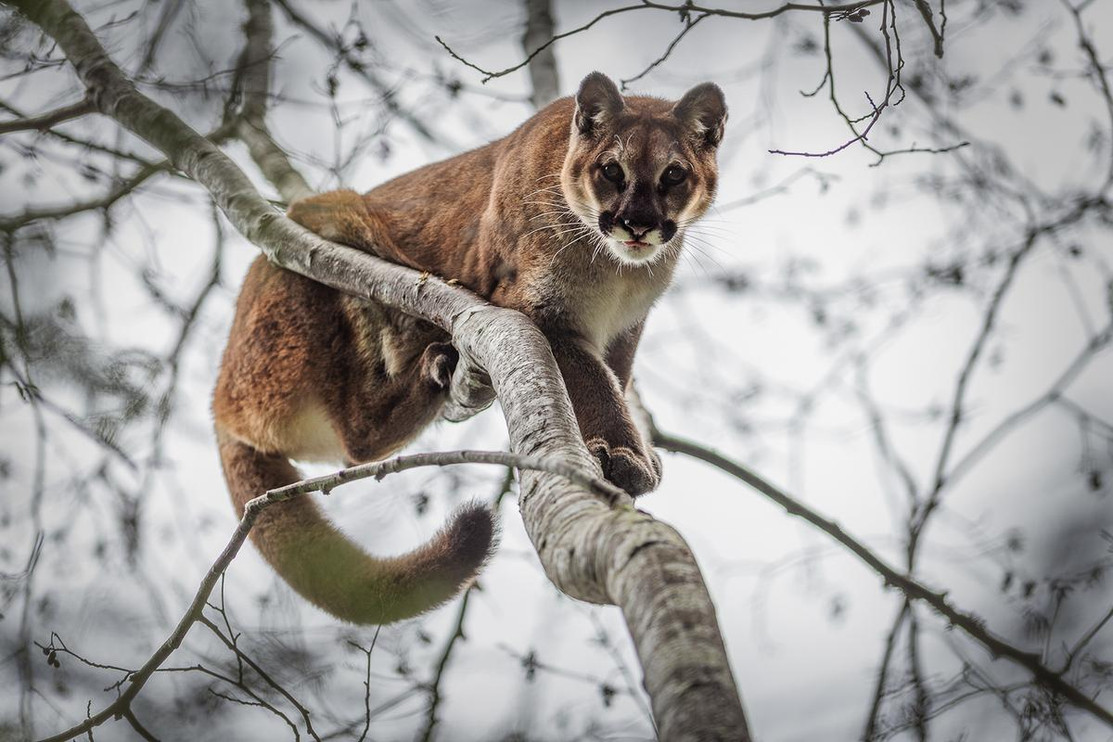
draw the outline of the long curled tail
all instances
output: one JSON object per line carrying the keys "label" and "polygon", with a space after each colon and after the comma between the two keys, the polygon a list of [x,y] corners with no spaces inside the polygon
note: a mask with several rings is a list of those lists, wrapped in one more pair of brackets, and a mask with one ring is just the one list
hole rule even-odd
{"label": "long curled tail", "polygon": [[[481,505],[464,506],[428,543],[405,555],[381,559],[368,554],[337,530],[325,517],[309,497],[303,496],[269,506],[262,512],[251,533],[255,545],[280,576],[299,594],[338,618],[358,624],[384,624],[416,616],[451,599],[479,571],[491,553],[496,532],[491,512]],[[237,513],[241,515],[246,502],[266,491],[299,480],[298,472],[283,456],[263,453],[252,447],[218,433],[220,453],[226,478]]]}

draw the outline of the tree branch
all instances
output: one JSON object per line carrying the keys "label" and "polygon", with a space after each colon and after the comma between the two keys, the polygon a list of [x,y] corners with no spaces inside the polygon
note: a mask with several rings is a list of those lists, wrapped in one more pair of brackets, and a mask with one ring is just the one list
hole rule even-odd
{"label": "tree branch", "polygon": [[953,626],[959,628],[989,651],[993,657],[1005,657],[1024,668],[1043,686],[1078,708],[1088,712],[1107,725],[1113,728],[1113,714],[1080,689],[1066,680],[1062,674],[1046,666],[1038,653],[1024,651],[1005,641],[987,628],[983,618],[959,609],[947,599],[946,593],[934,591],[894,568],[859,541],[845,532],[839,524],[824,517],[742,465],[706,447],[655,429],[653,437],[654,443],[670,451],[684,454],[708,463],[740,480],[780,506],[790,515],[803,519],[838,542],[884,579],[886,585],[899,589],[908,600],[921,601],[929,605]]}
{"label": "tree branch", "polygon": [[912,522],[909,551],[914,554],[916,545],[932,513],[940,503],[951,476],[949,469],[950,459],[960,425],[964,420],[967,389],[996,325],[999,312],[1022,263],[1035,247],[1041,237],[1085,218],[1095,206],[1105,205],[1102,201],[1095,199],[1081,199],[1063,216],[1040,225],[1029,228],[1023,242],[1013,251],[998,283],[985,309],[981,326],[960,371],[947,418],[947,424],[932,478],[933,482],[929,493]]}
{"label": "tree branch", "polygon": [[[487,305],[463,289],[324,240],[283,217],[254,190],[249,179],[221,152],[172,113],[140,94],[106,54],[82,18],[63,0],[19,0],[15,5],[57,41],[100,110],[165,153],[177,167],[204,186],[232,224],[275,263],[337,289],[367,299],[387,303],[450,331],[455,347],[475,358],[491,377],[510,431],[511,449],[518,455],[558,462],[577,470],[599,473],[598,464],[584,447],[564,385],[545,336],[519,312]],[[694,558],[683,539],[673,529],[634,509],[625,494],[614,508],[586,488],[551,474],[526,470],[522,476],[521,510],[526,528],[549,578],[568,595],[593,602],[612,602],[621,608],[639,654],[662,740],[748,740],[748,730],[711,601]],[[249,510],[231,546],[238,551],[255,510]],[[159,653],[169,654],[181,640],[187,625]]]}
{"label": "tree branch", "polygon": [[84,722],[40,742],[61,742],[85,733],[112,718],[126,714],[132,701],[152,675],[180,645],[194,623],[203,622],[202,612],[216,583],[238,553],[261,512],[273,504],[315,492],[329,494],[334,487],[361,479],[373,477],[380,480],[388,475],[420,467],[445,466],[472,463],[487,463],[513,467],[523,472],[537,466],[540,470],[564,476],[571,475],[580,483],[590,482],[593,489],[611,496],[627,496],[612,484],[573,470],[568,464],[496,451],[450,451],[399,456],[385,461],[348,468],[329,475],[307,479],[268,491],[246,503],[243,516],[236,530],[201,582],[189,607],[171,634],[141,668],[124,679],[128,684],[115,701],[100,712],[89,717]]}
{"label": "tree branch", "polygon": [[59,123],[91,113],[96,110],[93,101],[87,97],[80,101],[31,118],[18,118],[14,120],[0,122],[0,135],[17,131],[34,130],[46,130]]}
{"label": "tree branch", "polygon": [[[933,12],[928,0],[914,0],[914,3],[931,35],[933,40],[933,50],[936,57],[942,58],[944,53],[944,38],[942,28],[936,26],[933,16]],[[945,24],[946,17],[942,16]]]}
{"label": "tree branch", "polygon": [[443,144],[440,137],[435,133],[420,119],[401,105],[391,87],[371,71],[362,60],[355,57],[350,50],[337,35],[329,33],[315,24],[307,17],[296,10],[288,0],[273,0],[282,9],[290,22],[300,27],[316,39],[322,46],[333,51],[351,71],[362,78],[379,94],[382,104],[394,115],[406,122],[414,132],[430,143]]}
{"label": "tree branch", "polygon": [[559,97],[559,82],[556,58],[552,45],[545,43],[554,36],[554,24],[550,0],[525,0],[527,20],[522,41],[524,52],[531,57],[528,67],[532,88],[530,100],[534,108],[538,110]]}
{"label": "tree branch", "polygon": [[[755,20],[770,19],[790,11],[815,11],[827,16],[849,13],[890,0],[864,0],[852,3],[829,5],[788,2],[766,11],[740,11],[701,6],[689,0],[681,5],[670,5],[646,0],[641,3],[614,8],[601,12],[580,26],[558,34],[554,34],[546,41],[527,54],[523,60],[516,64],[500,70],[488,70],[458,55],[439,35],[434,38],[447,51],[452,58],[484,75],[482,82],[486,83],[492,79],[508,75],[531,64],[536,57],[544,53],[557,41],[585,32],[601,21],[609,17],[633,11],[654,10],[676,13],[683,19],[690,14],[712,15],[736,19]],[[284,6],[287,0],[275,0]]]}
{"label": "tree branch", "polygon": [[269,93],[270,61],[272,54],[273,24],[269,0],[246,0],[248,19],[245,25],[246,43],[236,68],[241,74],[240,81],[244,91],[244,104],[235,128],[236,134],[248,147],[250,154],[264,175],[288,203],[315,194],[302,176],[290,163],[284,151],[276,145],[265,123]]}
{"label": "tree branch", "polygon": [[[471,595],[477,589],[478,583],[473,583],[464,593],[461,599],[452,631],[444,646],[438,659],[432,680],[426,685],[429,694],[429,698],[424,727],[417,738],[421,742],[431,742],[437,725],[439,721],[438,712],[442,696],[441,685],[450,660],[458,641],[466,639],[464,627]],[[497,513],[505,496],[509,493],[513,480],[513,470],[508,467],[506,475],[500,483],[498,491],[492,501],[491,506],[492,511]]]}

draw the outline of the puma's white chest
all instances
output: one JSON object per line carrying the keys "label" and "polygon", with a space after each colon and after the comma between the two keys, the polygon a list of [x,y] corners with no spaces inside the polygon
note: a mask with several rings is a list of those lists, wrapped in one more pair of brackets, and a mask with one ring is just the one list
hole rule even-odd
{"label": "puma's white chest", "polygon": [[655,266],[652,275],[643,268],[635,270],[625,269],[623,273],[616,273],[612,265],[600,267],[600,271],[609,271],[601,278],[571,283],[567,288],[570,293],[568,304],[572,310],[577,327],[600,351],[604,351],[616,336],[634,326],[645,318],[652,305],[667,287],[671,273],[670,266],[663,265]]}

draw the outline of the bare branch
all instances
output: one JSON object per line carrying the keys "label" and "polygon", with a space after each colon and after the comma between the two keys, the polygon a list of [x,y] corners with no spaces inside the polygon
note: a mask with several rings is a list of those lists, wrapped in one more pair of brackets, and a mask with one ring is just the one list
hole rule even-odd
{"label": "bare branch", "polygon": [[[1071,14],[1076,30],[1080,47],[1086,55],[1091,74],[1099,90],[1109,118],[1110,136],[1113,137],[1113,93],[1107,72],[1107,67],[1103,64],[1090,36],[1086,32],[1081,15],[1085,4],[1075,7],[1067,0],[1062,0],[1063,4]],[[1109,158],[1110,164],[1102,190],[1113,184],[1113,158]]]}
{"label": "bare branch", "polygon": [[343,469],[331,474],[302,480],[267,492],[268,498],[278,501],[286,500],[298,495],[320,491],[327,495],[336,487],[350,482],[374,477],[377,481],[390,474],[420,467],[468,464],[494,464],[525,470],[546,472],[560,476],[585,487],[615,503],[629,499],[622,490],[604,479],[590,475],[560,460],[552,460],[497,451],[460,450],[447,452],[421,453],[395,457],[386,461],[363,464]]}
{"label": "bare branch", "polygon": [[[297,709],[305,724],[306,730],[311,737],[316,740],[321,740],[313,727],[311,716],[308,709],[252,659],[238,647],[233,637],[225,635],[219,627],[204,615],[199,614],[196,621],[209,629],[228,649],[234,653],[238,661],[247,665],[268,685],[281,695],[292,705]],[[225,611],[221,610],[222,616]]]}
{"label": "bare branch", "polygon": [[97,109],[91,99],[86,98],[78,102],[62,107],[35,117],[0,122],[0,135],[17,131],[34,130],[46,130],[59,123],[92,113]]}
{"label": "bare branch", "polygon": [[36,221],[48,221],[66,218],[82,212],[108,209],[124,197],[128,196],[154,175],[168,171],[170,164],[167,160],[153,165],[139,168],[133,175],[117,184],[102,196],[55,207],[37,208],[30,208],[19,214],[0,216],[0,232],[12,232]]}
{"label": "bare branch", "polygon": [[900,630],[906,620],[909,609],[909,601],[903,600],[885,641],[881,660],[877,673],[877,679],[865,728],[861,738],[865,742],[872,742],[880,737],[878,730],[878,726],[884,698],[886,694],[889,668]]}
{"label": "bare branch", "polygon": [[[462,596],[453,628],[437,662],[433,678],[427,685],[429,696],[429,702],[426,712],[425,724],[418,738],[422,742],[431,742],[434,737],[434,732],[439,721],[438,712],[441,700],[441,685],[447,671],[447,667],[458,642],[465,639],[464,627],[471,595],[477,588],[477,583],[469,587]],[[504,498],[510,491],[513,480],[513,470],[508,468],[506,475],[500,483],[498,491],[492,501],[491,510],[497,513]]]}
{"label": "bare branch", "polygon": [[532,89],[530,100],[535,109],[540,109],[558,97],[560,88],[556,58],[551,44],[545,43],[554,36],[554,24],[550,0],[525,0],[527,21],[522,41],[524,52],[532,57],[528,67]]}
{"label": "bare branch", "polygon": [[886,585],[899,589],[909,601],[923,601],[930,606],[952,626],[960,629],[988,650],[993,657],[1005,657],[1029,671],[1037,682],[1078,708],[1088,712],[1108,726],[1113,727],[1113,714],[1080,689],[1043,663],[1038,653],[1025,651],[1009,643],[988,629],[983,618],[959,609],[947,598],[946,593],[933,591],[911,577],[897,570],[855,538],[845,532],[839,524],[824,517],[770,483],[746,467],[706,447],[658,430],[654,431],[653,442],[667,450],[685,454],[710,464],[735,477],[780,506],[790,515],[803,519],[834,539],[884,579]]}
{"label": "bare branch", "polygon": [[946,476],[946,486],[952,486],[967,473],[970,469],[1011,432],[1015,430],[1034,415],[1051,404],[1062,402],[1066,407],[1071,404],[1064,396],[1067,388],[1089,364],[1098,353],[1107,348],[1113,343],[1113,324],[1107,324],[1102,330],[1094,335],[1075,358],[1051,385],[1046,392],[1028,404],[1008,415],[975,444],[950,470]]}
{"label": "bare branch", "polygon": [[1102,206],[1104,202],[1092,199],[1082,199],[1068,212],[1059,218],[1031,228],[1020,246],[1013,251],[998,283],[983,314],[982,324],[960,371],[947,418],[947,424],[942,445],[936,462],[931,489],[912,526],[909,550],[914,553],[916,543],[931,514],[939,504],[947,481],[951,454],[960,425],[963,421],[968,386],[995,326],[1002,303],[1012,285],[1022,262],[1034,248],[1042,236],[1083,219],[1096,206]]}
{"label": "bare branch", "polygon": [[612,493],[617,489],[609,483],[589,477],[561,462],[553,462],[496,451],[457,451],[440,453],[429,453],[400,456],[385,461],[342,470],[331,475],[303,480],[262,494],[246,503],[243,516],[232,536],[201,582],[189,607],[171,634],[140,669],[129,673],[125,680],[127,685],[115,701],[80,724],[40,742],[60,742],[79,736],[113,718],[127,713],[132,702],[149,679],[181,644],[195,622],[204,622],[202,612],[216,583],[238,553],[260,513],[272,504],[314,492],[328,493],[333,487],[359,479],[372,477],[380,479],[391,474],[419,467],[444,466],[468,463],[492,463],[527,470],[535,465],[545,467],[541,471],[571,473],[580,482],[595,481],[598,491]]}
{"label": "bare branch", "polygon": [[[108,57],[82,18],[63,0],[20,0],[18,7],[58,42],[100,109],[165,153],[177,167],[204,186],[234,226],[277,264],[354,296],[386,303],[448,329],[458,350],[472,355],[489,374],[499,398],[515,453],[599,474],[598,464],[583,444],[562,379],[545,336],[519,312],[486,305],[470,292],[349,248],[327,242],[283,217],[259,196],[244,173],[219,150],[167,110],[140,94]],[[634,509],[625,494],[615,508],[582,486],[546,472],[523,472],[520,505],[525,525],[546,572],[557,587],[575,598],[620,605],[645,671],[645,686],[650,696],[662,739],[750,739],[711,599],[690,549],[673,529]],[[246,534],[247,525],[236,537],[230,559]],[[169,641],[165,655],[177,645]]]}
{"label": "bare branch", "polygon": [[[860,2],[826,6],[789,2],[767,11],[750,12],[704,7],[689,1],[679,5],[670,5],[643,0],[643,2],[603,11],[584,24],[568,31],[553,35],[550,39],[529,53],[521,62],[500,70],[488,70],[466,59],[453,50],[439,35],[434,38],[456,60],[484,75],[482,82],[486,83],[492,79],[510,74],[529,65],[536,56],[543,53],[557,41],[586,31],[608,17],[639,10],[655,10],[676,13],[683,18],[691,13],[749,20],[760,20],[773,18],[789,11],[812,11],[822,13],[826,16],[849,13],[884,2],[889,0],[864,0]],[[287,0],[275,0],[283,5]]]}
{"label": "bare branch", "polygon": [[[52,128],[39,130],[45,134],[64,142],[75,145],[83,150],[90,150],[102,153],[118,159],[128,160],[142,166],[149,166],[155,163],[132,152],[104,145],[100,143],[71,135]],[[0,100],[0,108],[21,119],[27,118],[24,113],[7,101]]]}
{"label": "bare branch", "polygon": [[694,17],[688,16],[682,17],[683,27],[667,46],[660,56],[648,65],[640,72],[631,77],[620,80],[620,88],[625,91],[630,83],[636,82],[648,74],[655,68],[659,66],[669,58],[674,50],[688,33],[700,22],[710,16],[708,13]]}
{"label": "bare branch", "polygon": [[[932,9],[928,0],[914,0],[914,3],[931,35],[933,40],[933,50],[936,57],[943,58],[944,46],[943,28],[936,26],[933,15]],[[944,14],[943,19],[944,25],[946,18]]]}
{"label": "bare branch", "polygon": [[269,95],[270,60],[272,53],[273,24],[269,0],[247,0],[248,20],[245,26],[246,44],[241,54],[237,69],[242,73],[240,78],[244,93],[244,103],[241,115],[236,125],[236,134],[248,147],[250,154],[264,175],[275,187],[285,200],[289,203],[314,193],[302,176],[290,163],[284,151],[276,145],[266,125],[266,114]]}
{"label": "bare branch", "polygon": [[290,21],[303,29],[325,47],[333,51],[351,71],[366,81],[381,96],[381,101],[392,114],[404,121],[422,138],[434,144],[442,143],[442,138],[431,130],[423,121],[401,105],[391,87],[367,68],[366,64],[354,56],[351,51],[335,34],[331,34],[318,26],[307,17],[296,10],[288,0],[273,0],[277,5],[282,8]]}

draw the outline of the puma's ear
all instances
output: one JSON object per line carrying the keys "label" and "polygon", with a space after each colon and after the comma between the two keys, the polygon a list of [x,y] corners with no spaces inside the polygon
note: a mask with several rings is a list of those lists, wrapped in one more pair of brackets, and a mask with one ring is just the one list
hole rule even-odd
{"label": "puma's ear", "polygon": [[702,83],[689,90],[675,105],[672,110],[673,115],[683,124],[692,139],[705,146],[716,147],[722,139],[727,113],[726,103],[722,90],[713,83]]}
{"label": "puma's ear", "polygon": [[612,120],[622,111],[625,105],[622,96],[612,80],[598,72],[592,72],[582,80],[576,98],[576,108],[573,120],[573,128],[583,136],[594,137]]}

